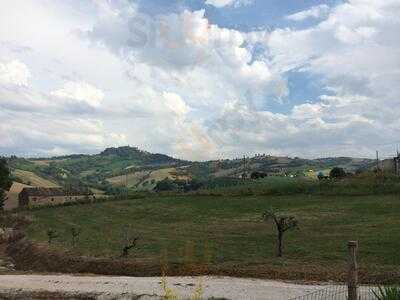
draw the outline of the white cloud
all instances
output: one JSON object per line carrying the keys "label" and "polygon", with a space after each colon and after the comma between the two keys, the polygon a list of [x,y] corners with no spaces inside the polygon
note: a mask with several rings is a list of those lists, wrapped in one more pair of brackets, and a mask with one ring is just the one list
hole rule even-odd
{"label": "white cloud", "polygon": [[305,20],[309,18],[314,18],[318,19],[320,18],[324,18],[329,14],[330,8],[328,5],[322,4],[320,5],[311,7],[310,9],[302,11],[286,16],[286,19],[294,21],[301,21]]}
{"label": "white cloud", "polygon": [[[379,1],[351,0],[325,11],[323,7],[297,14],[295,19],[320,18],[320,23],[305,29],[277,29],[272,32],[258,31],[247,33],[222,27],[209,22],[204,11],[188,11],[151,17],[140,12],[134,3],[126,0],[86,2],[78,7],[75,2],[15,0],[7,4],[7,10],[0,10],[0,115],[3,121],[0,125],[1,153],[21,153],[27,150],[38,153],[96,152],[109,145],[133,144],[150,151],[166,153],[189,159],[203,159],[261,152],[302,156],[348,155],[369,155],[374,143],[386,143],[397,140],[400,116],[399,105],[400,44],[399,29],[400,6],[398,0]],[[266,111],[267,105],[280,101],[285,102],[293,87],[287,80],[289,71],[319,79],[325,91],[318,98],[297,105],[285,113]],[[234,7],[237,1],[213,2],[217,6]],[[259,55],[253,56],[254,48],[260,48]],[[31,49],[22,52],[15,49]]]}
{"label": "white cloud", "polygon": [[173,112],[180,116],[182,116],[186,115],[189,110],[188,106],[186,104],[178,94],[165,92],[164,91],[163,96],[165,103],[165,105]]}
{"label": "white cloud", "polygon": [[92,119],[83,119],[76,117],[72,118],[68,117],[56,118],[48,115],[36,113],[11,113],[11,117],[1,111],[0,116],[7,119],[8,123],[2,123],[0,127],[0,137],[6,137],[2,142],[0,146],[0,151],[7,151],[21,155],[33,154],[44,155],[82,153],[90,153],[94,150],[99,151],[110,145],[126,145],[126,141],[123,136],[107,131],[101,121]]}
{"label": "white cloud", "polygon": [[235,8],[252,4],[254,0],[206,0],[205,4],[214,6],[218,8],[230,6],[236,7]]}
{"label": "white cloud", "polygon": [[12,84],[20,86],[26,86],[31,75],[29,70],[27,66],[21,62],[17,60],[12,60],[14,61],[6,62],[1,62],[0,60],[0,83],[7,84]]}
{"label": "white cloud", "polygon": [[399,125],[400,113],[399,109],[400,89],[396,83],[400,78],[400,38],[396,34],[400,29],[400,5],[399,1],[381,2],[364,0],[360,1],[354,0],[335,7],[326,19],[318,24],[304,30],[278,29],[272,32],[267,42],[270,56],[272,60],[271,69],[273,73],[297,72],[312,74],[321,80],[330,95],[322,95],[311,103],[296,105],[289,114],[281,114],[257,111],[242,105],[227,106],[217,119],[210,135],[232,155],[241,151],[249,153],[265,152],[267,148],[271,153],[310,156],[335,156],[339,155],[372,156],[376,147],[387,155],[392,154],[398,138],[395,127]]}
{"label": "white cloud", "polygon": [[62,88],[54,91],[51,94],[57,97],[70,99],[78,101],[85,102],[91,106],[98,107],[101,103],[104,97],[104,93],[99,89],[87,83],[83,82],[66,82]]}
{"label": "white cloud", "polygon": [[[384,17],[393,13],[397,8],[383,2],[351,1],[335,8],[327,19],[316,26],[305,30],[277,30],[270,35],[269,46],[274,62],[275,68],[289,70],[300,68],[305,71],[320,75],[325,80],[325,84],[333,91],[337,93],[368,94],[375,94],[380,101],[385,101],[378,94],[398,93],[397,88],[387,89],[387,83],[393,81],[400,67],[398,57],[400,50],[400,39],[394,36],[399,28],[399,18]],[[396,11],[400,11],[399,6]]]}
{"label": "white cloud", "polygon": [[[240,99],[253,102],[262,97],[280,97],[285,88],[273,89],[275,85],[283,86],[284,80],[277,74],[272,74],[268,63],[263,60],[253,60],[250,45],[255,42],[260,42],[266,35],[248,34],[237,31],[219,27],[208,22],[203,10],[194,12],[186,11],[179,14],[170,14],[154,19],[132,13],[128,15],[124,14],[125,7],[121,6],[119,13],[97,23],[86,35],[94,41],[104,44],[122,58],[131,64],[130,77],[139,84],[150,86],[159,91],[169,90],[185,98],[188,105],[206,108],[211,105],[222,106],[227,101],[234,99]],[[255,36],[259,39],[254,42]],[[133,43],[132,40],[141,42]]]}

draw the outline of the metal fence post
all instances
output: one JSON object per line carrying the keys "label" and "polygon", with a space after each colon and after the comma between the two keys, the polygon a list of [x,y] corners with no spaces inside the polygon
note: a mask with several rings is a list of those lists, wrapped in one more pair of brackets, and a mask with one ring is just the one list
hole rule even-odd
{"label": "metal fence post", "polygon": [[347,282],[348,286],[348,299],[351,300],[358,300],[358,270],[357,265],[356,254],[358,246],[358,242],[356,241],[349,241],[348,244],[349,257],[348,258],[348,278]]}

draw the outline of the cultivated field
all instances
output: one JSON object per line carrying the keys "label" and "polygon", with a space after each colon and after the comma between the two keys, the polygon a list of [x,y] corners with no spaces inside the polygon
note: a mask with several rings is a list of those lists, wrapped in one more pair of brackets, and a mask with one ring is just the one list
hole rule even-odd
{"label": "cultivated field", "polygon": [[179,179],[184,180],[189,179],[189,177],[185,175],[177,175],[177,168],[160,168],[162,169],[152,170],[140,171],[132,173],[128,173],[127,175],[122,175],[109,178],[106,180],[115,186],[124,186],[127,184],[129,188],[134,188],[138,190],[152,190],[156,183],[166,178],[173,180]]}
{"label": "cultivated field", "polygon": [[[34,240],[43,242],[47,240],[46,231],[50,228],[54,229],[61,235],[52,247],[59,248],[71,248],[70,228],[77,225],[83,231],[73,252],[93,256],[118,257],[121,253],[126,227],[129,226],[129,232],[140,237],[137,248],[132,251],[129,259],[157,264],[179,264],[192,267],[210,265],[213,273],[263,277],[301,278],[312,272],[312,279],[336,279],[343,274],[346,256],[346,244],[348,240],[358,240],[360,245],[359,256],[361,270],[361,278],[372,278],[374,273],[381,277],[400,269],[400,257],[397,252],[400,247],[400,197],[396,195],[340,196],[314,195],[256,196],[182,196],[151,197],[121,201],[111,201],[89,205],[49,208],[26,212],[33,217],[33,222],[28,229],[29,236]],[[284,258],[278,259],[275,255],[276,236],[271,224],[261,221],[262,212],[271,207],[296,215],[300,223],[300,230],[288,232],[285,238]]]}
{"label": "cultivated field", "polygon": [[56,183],[49,180],[43,178],[32,172],[17,169],[13,171],[13,175],[17,177],[22,180],[24,184],[28,184],[32,186],[43,187],[55,187],[59,186]]}

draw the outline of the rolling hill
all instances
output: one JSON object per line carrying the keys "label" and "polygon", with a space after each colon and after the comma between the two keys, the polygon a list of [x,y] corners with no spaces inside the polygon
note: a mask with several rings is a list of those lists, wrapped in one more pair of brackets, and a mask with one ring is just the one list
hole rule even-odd
{"label": "rolling hill", "polygon": [[132,147],[127,146],[116,148],[108,148],[98,154],[90,155],[80,154],[47,158],[18,158],[14,156],[8,159],[15,181],[36,186],[60,186],[68,184],[83,184],[93,188],[106,191],[127,186],[132,189],[141,190],[151,190],[157,182],[166,178],[173,179],[188,180],[192,179],[203,180],[215,178],[239,178],[244,172],[248,174],[255,171],[263,172],[272,175],[299,175],[310,170],[317,172],[323,170],[324,172],[336,166],[342,167],[351,172],[361,169],[368,169],[374,164],[374,160],[348,157],[312,159],[307,159],[271,156],[263,154],[245,160],[241,158],[199,162],[195,162],[178,159],[162,154],[155,154]]}

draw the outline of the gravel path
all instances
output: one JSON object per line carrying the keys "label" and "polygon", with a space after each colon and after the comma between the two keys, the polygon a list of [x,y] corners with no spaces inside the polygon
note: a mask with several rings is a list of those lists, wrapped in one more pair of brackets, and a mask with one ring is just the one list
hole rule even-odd
{"label": "gravel path", "polygon": [[[66,297],[79,296],[90,296],[97,299],[160,299],[165,293],[162,287],[162,279],[158,277],[124,277],[90,276],[50,275],[0,275],[0,297],[6,295],[26,295],[38,293],[59,293]],[[301,285],[283,282],[266,280],[222,277],[168,277],[166,281],[169,288],[173,289],[180,299],[189,299],[200,283],[203,291],[203,299],[225,299],[240,300],[247,299],[251,300],[262,299],[288,299],[327,287],[322,285]]]}

